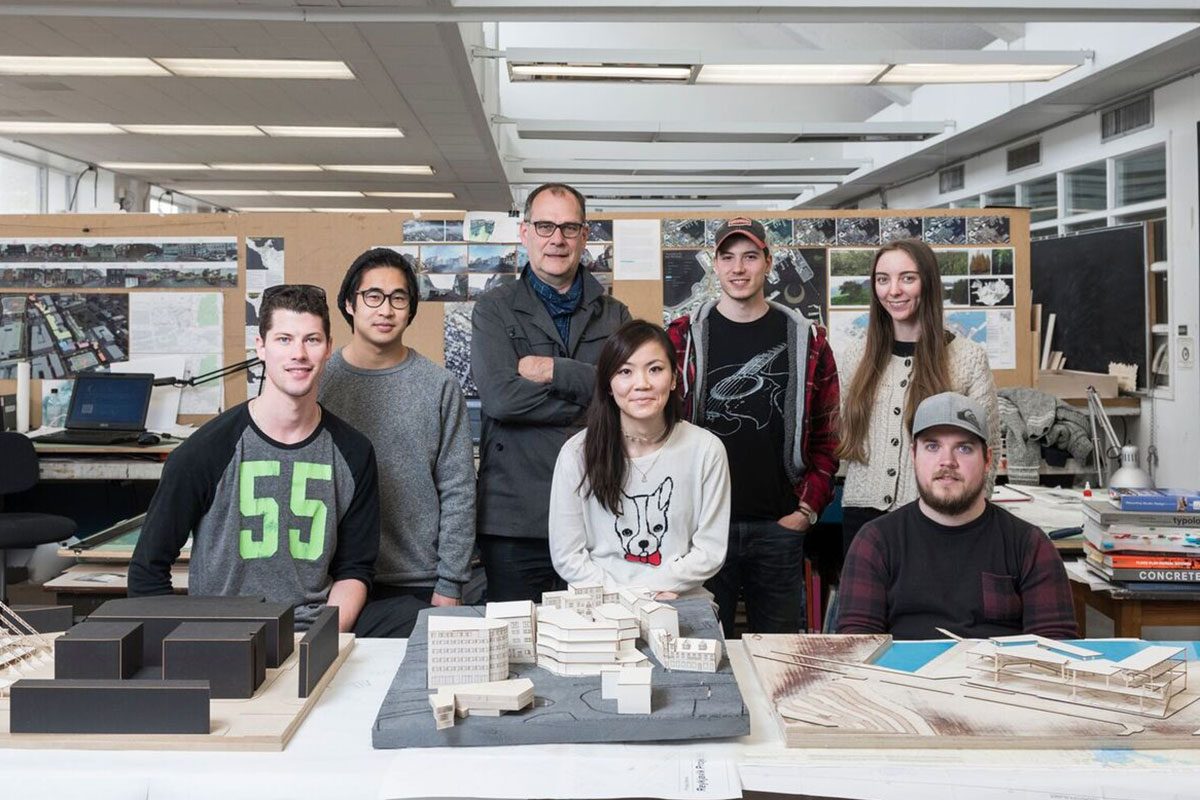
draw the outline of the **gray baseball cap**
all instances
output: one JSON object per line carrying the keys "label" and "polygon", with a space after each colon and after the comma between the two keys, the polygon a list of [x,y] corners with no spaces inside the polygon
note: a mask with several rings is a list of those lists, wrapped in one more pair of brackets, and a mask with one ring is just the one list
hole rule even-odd
{"label": "gray baseball cap", "polygon": [[986,414],[979,404],[964,395],[954,392],[945,392],[926,398],[918,407],[914,416],[912,431],[913,437],[925,430],[942,425],[957,427],[981,438],[984,442],[988,441]]}

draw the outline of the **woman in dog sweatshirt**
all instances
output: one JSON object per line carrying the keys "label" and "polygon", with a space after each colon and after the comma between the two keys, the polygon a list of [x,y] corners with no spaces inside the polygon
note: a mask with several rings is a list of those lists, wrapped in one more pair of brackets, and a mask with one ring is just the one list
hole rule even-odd
{"label": "woman in dog sweatshirt", "polygon": [[587,427],[566,442],[558,457],[553,477],[549,514],[549,544],[556,572],[570,584],[603,584],[606,588],[635,587],[656,591],[658,599],[709,595],[702,585],[722,567],[726,552],[730,506],[729,476],[725,449],[716,435],[682,420],[675,385],[675,351],[663,330],[650,322],[636,320],[626,324],[608,339],[598,361],[594,394],[587,413]]}

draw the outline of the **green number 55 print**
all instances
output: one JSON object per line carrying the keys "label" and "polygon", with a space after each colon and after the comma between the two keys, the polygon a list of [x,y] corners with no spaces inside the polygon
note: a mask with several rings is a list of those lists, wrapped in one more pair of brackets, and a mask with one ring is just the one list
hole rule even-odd
{"label": "green number 55 print", "polygon": [[[239,555],[245,560],[267,558],[276,554],[279,546],[280,530],[279,504],[274,497],[261,497],[256,495],[256,482],[259,478],[278,477],[281,473],[281,463],[276,460],[242,461],[239,472],[239,510],[243,518],[262,517],[261,538],[256,538],[253,530],[246,528],[239,531]],[[309,481],[317,480],[328,481],[332,479],[331,465],[308,462],[295,462],[291,467],[289,509],[293,517],[310,519],[308,534],[303,538],[300,528],[288,528],[289,555],[298,560],[314,561],[320,558],[324,548],[328,508],[324,501],[307,497]]]}

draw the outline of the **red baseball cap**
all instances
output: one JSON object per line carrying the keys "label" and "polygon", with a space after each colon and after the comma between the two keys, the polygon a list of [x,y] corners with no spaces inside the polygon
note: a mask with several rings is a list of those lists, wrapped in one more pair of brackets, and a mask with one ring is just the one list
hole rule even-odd
{"label": "red baseball cap", "polygon": [[732,235],[742,235],[749,239],[762,250],[767,250],[766,235],[764,227],[760,222],[744,217],[736,217],[730,219],[721,225],[716,232],[714,238],[715,248],[719,249],[722,243]]}

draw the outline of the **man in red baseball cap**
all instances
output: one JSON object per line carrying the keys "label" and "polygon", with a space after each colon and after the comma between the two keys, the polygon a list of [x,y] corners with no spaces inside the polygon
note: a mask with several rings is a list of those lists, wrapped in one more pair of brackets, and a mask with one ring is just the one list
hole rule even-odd
{"label": "man in red baseball cap", "polygon": [[765,230],[760,221],[739,217],[727,220],[716,232],[714,269],[721,285],[721,297],[703,304],[694,314],[674,320],[668,330],[676,349],[687,419],[718,434],[727,448],[732,488],[732,512],[726,564],[705,586],[713,592],[726,637],[735,637],[734,620],[738,598],[745,599],[749,632],[788,633],[805,629],[803,537],[832,498],[838,463],[836,456],[839,391],[836,367],[825,329],[795,310],[767,299],[764,288],[773,264]]}

